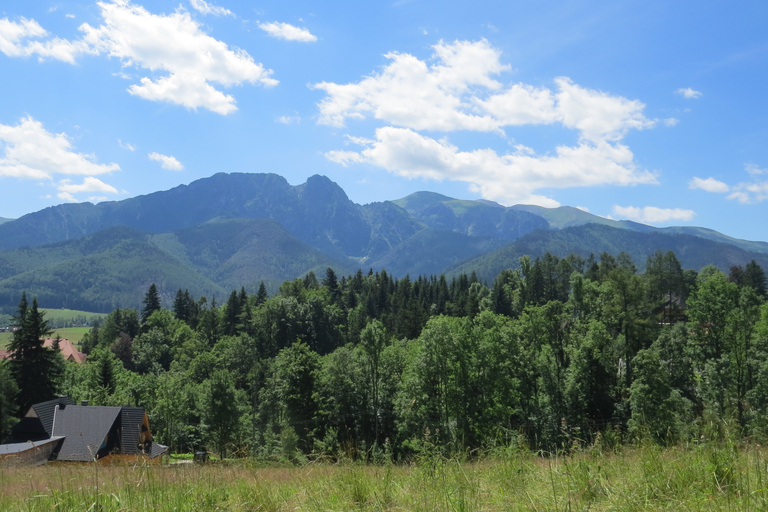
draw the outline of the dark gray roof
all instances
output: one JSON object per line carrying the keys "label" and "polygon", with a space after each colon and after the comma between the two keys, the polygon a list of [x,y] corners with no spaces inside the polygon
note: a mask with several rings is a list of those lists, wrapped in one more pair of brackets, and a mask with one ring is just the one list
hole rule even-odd
{"label": "dark gray roof", "polygon": [[61,435],[66,436],[58,455],[57,459],[67,461],[89,461],[108,454],[117,444],[118,439],[110,439],[109,435],[121,411],[121,407],[112,407],[80,406],[70,405],[56,412],[53,430],[54,435]]}
{"label": "dark gray roof", "polygon": [[0,457],[2,456],[21,453],[33,449],[39,448],[50,443],[54,443],[59,441],[64,438],[60,436],[55,436],[55,437],[41,441],[16,443],[4,444],[0,445]]}
{"label": "dark gray roof", "polygon": [[151,450],[149,454],[150,458],[155,458],[160,455],[166,452],[168,448],[167,446],[157,443],[153,442],[151,448]]}
{"label": "dark gray roof", "polygon": [[53,416],[57,405],[61,409],[74,404],[70,397],[66,396],[33,405],[25,416],[35,416],[39,418],[43,427],[50,437],[52,434]]}
{"label": "dark gray roof", "polygon": [[139,445],[145,413],[143,408],[123,406],[121,411],[120,424],[120,441],[121,453],[126,454],[140,454],[145,452]]}

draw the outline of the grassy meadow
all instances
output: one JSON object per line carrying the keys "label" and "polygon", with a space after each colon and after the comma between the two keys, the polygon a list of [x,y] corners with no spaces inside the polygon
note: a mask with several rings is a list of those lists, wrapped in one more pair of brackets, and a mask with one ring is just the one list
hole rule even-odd
{"label": "grassy meadow", "polygon": [[[53,338],[58,334],[62,338],[68,339],[77,345],[86,333],[88,333],[91,327],[73,327],[67,328],[54,329],[51,335]],[[0,348],[5,348],[12,338],[12,333],[8,332],[0,333]]]}
{"label": "grassy meadow", "polygon": [[[45,317],[51,325],[62,324],[73,321],[76,319],[84,319],[90,324],[99,319],[106,318],[107,314],[96,313],[67,309],[45,309]],[[76,344],[79,343],[82,338],[92,327],[77,327],[55,328],[51,336],[54,337],[58,334],[62,338],[66,338]],[[3,331],[0,335],[0,348],[5,348],[12,338],[12,333]]]}
{"label": "grassy meadow", "polygon": [[301,466],[267,466],[248,460],[202,465],[194,464],[109,466],[89,464],[49,464],[39,467],[0,468],[0,510],[41,511],[45,510],[156,511],[256,511],[403,510],[426,511],[570,511],[574,510],[619,511],[687,510],[691,511],[768,510],[768,453],[758,445],[738,447],[727,443],[663,449],[654,445],[624,448],[616,452],[601,453],[593,449],[566,456],[538,457],[524,451],[513,451],[472,462],[425,457],[409,465],[366,465],[351,463],[311,463]]}

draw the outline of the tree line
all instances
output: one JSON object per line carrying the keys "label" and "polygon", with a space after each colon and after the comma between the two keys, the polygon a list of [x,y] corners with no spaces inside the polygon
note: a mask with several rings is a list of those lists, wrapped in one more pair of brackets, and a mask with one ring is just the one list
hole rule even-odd
{"label": "tree line", "polygon": [[157,286],[150,285],[140,310],[116,309],[81,341],[89,356],[87,365],[63,365],[52,357],[47,389],[36,366],[26,366],[28,349],[46,328],[44,318],[22,298],[14,323],[20,327],[11,343],[12,359],[0,367],[0,428],[9,429],[13,413],[20,414],[41,394],[64,393],[96,405],[136,404],[147,409],[156,440],[182,452],[206,447],[223,455],[247,455],[293,459],[313,456],[406,459],[425,450],[447,454],[470,453],[521,441],[535,450],[563,450],[580,443],[629,441],[642,437],[669,444],[701,436],[711,426],[727,420],[745,436],[765,438],[768,415],[768,309],[765,271],[753,261],[723,272],[713,267],[684,271],[673,252],[657,252],[647,258],[643,273],[626,253],[615,255],[521,258],[520,269],[502,271],[492,284],[481,283],[474,274],[394,279],[385,270],[338,277],[331,268],[320,278],[313,273],[286,283],[270,298],[263,284],[255,295],[234,289],[223,305],[179,289],[172,304],[162,306]]}

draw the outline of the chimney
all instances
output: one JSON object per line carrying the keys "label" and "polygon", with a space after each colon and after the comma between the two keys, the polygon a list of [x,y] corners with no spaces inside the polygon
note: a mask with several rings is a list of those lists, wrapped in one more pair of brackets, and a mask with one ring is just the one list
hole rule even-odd
{"label": "chimney", "polygon": [[82,400],[81,402],[81,406],[87,406],[89,405],[89,401],[87,400]]}

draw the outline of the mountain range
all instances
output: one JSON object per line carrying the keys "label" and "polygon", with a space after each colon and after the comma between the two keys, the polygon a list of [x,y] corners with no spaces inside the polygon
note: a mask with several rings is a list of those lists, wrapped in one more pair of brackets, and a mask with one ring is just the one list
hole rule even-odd
{"label": "mountain range", "polygon": [[396,277],[473,271],[489,283],[502,269],[517,267],[519,257],[526,254],[534,258],[549,252],[557,256],[628,252],[640,269],[655,250],[674,251],[684,267],[697,270],[710,263],[724,270],[754,260],[768,269],[768,243],[735,239],[706,228],[688,227],[657,228],[633,222],[606,219],[572,207],[546,208],[524,204],[508,207],[489,201],[456,199],[430,192],[418,192],[401,199],[361,205],[352,202],[341,188],[325,176],[311,176],[304,184],[293,186],[277,174],[222,173],[168,190],[114,202],[59,204],[14,220],[0,219],[0,307],[9,310],[17,304],[22,291],[35,296],[44,307],[107,311],[119,307],[138,307],[150,283],[156,283],[167,305],[178,289],[188,289],[194,295],[223,300],[233,288],[254,291],[262,280],[274,293],[282,282],[313,271],[322,277],[329,266],[344,276],[361,269],[384,269]]}

